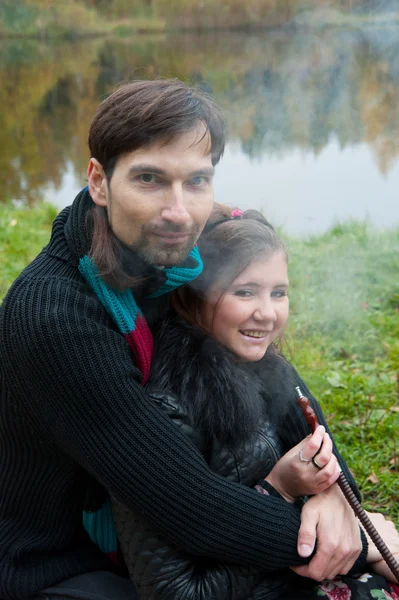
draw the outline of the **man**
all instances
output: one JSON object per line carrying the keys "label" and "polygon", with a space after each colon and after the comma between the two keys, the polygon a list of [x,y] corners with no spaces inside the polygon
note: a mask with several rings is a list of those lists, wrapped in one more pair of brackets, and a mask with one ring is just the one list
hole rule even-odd
{"label": "man", "polygon": [[[146,395],[144,388],[152,356],[152,339],[148,327],[163,314],[167,291],[195,277],[201,268],[200,258],[192,249],[205,224],[213,204],[212,175],[224,147],[224,125],[218,108],[210,98],[176,80],[138,82],[123,86],[102,103],[91,125],[89,139],[91,155],[88,171],[88,187],[55,220],[50,243],[14,282],[0,310],[0,382],[1,386],[0,455],[0,595],[3,600],[29,598],[135,598],[132,585],[90,539],[82,525],[82,510],[95,510],[100,505],[104,488],[126,505],[142,511],[166,538],[193,553],[254,566],[273,568],[270,541],[270,510],[278,531],[284,530],[281,552],[288,565],[300,565],[301,574],[320,578],[333,572],[346,572],[361,550],[359,530],[341,501],[327,493],[308,502],[302,512],[303,522],[299,537],[301,510],[296,504],[269,503],[266,516],[264,497],[256,491],[230,483],[212,473],[189,441]],[[354,540],[350,551],[342,553],[337,539],[335,554],[323,540],[331,520],[331,508],[336,506],[349,520],[343,536]],[[303,557],[311,556],[318,526],[319,550],[309,563],[297,554],[297,542]]]}

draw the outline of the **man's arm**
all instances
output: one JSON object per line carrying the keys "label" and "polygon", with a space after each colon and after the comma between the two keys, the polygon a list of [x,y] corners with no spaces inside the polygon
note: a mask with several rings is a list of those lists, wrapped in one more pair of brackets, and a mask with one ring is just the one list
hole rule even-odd
{"label": "man's arm", "polygon": [[302,522],[298,537],[298,552],[305,557],[312,556],[315,546],[316,550],[308,565],[292,568],[299,575],[320,581],[326,578],[333,579],[337,574],[358,573],[366,566],[368,546],[366,538],[361,531],[357,520],[352,509],[347,502],[336,482],[327,490],[311,498],[304,506],[302,512]]}
{"label": "man's arm", "polygon": [[[296,548],[300,519],[300,508],[273,498],[266,500],[257,491],[230,482],[212,472],[196,448],[145,394],[127,342],[115,329],[111,320],[95,298],[55,279],[25,283],[24,293],[20,289],[18,302],[8,302],[4,312],[4,351],[13,356],[7,383],[20,399],[20,406],[38,434],[51,441],[72,457],[107,488],[120,502],[143,514],[160,535],[190,553],[267,570],[307,563],[298,556]],[[47,303],[46,310],[40,310],[43,302]]]}

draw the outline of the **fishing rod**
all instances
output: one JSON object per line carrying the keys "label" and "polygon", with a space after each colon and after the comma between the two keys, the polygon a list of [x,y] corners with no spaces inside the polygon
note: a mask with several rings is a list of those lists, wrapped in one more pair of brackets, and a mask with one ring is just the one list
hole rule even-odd
{"label": "fishing rod", "polygon": [[[386,563],[399,582],[399,564],[381,537],[355,495],[346,477],[341,471],[339,476],[337,482],[347,501],[362,524],[364,528],[375,545]],[[311,406],[309,400],[302,392],[299,386],[295,388],[297,396],[298,402],[301,407],[302,411],[307,423],[311,429],[312,433],[314,432],[319,423],[315,412]]]}

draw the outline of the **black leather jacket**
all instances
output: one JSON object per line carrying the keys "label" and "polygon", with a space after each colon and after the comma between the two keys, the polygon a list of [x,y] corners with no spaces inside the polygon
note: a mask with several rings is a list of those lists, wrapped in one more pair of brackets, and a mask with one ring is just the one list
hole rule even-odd
{"label": "black leather jacket", "polygon": [[[310,433],[295,399],[295,387],[299,385],[306,394],[310,393],[291,365],[282,357],[270,352],[258,363],[250,365],[239,364],[230,353],[202,334],[179,320],[173,320],[164,325],[157,339],[156,359],[153,364],[153,374],[147,389],[153,399],[200,450],[212,470],[221,476],[250,487],[254,486],[269,473],[280,456]],[[281,556],[281,567],[284,571],[271,572],[266,563],[264,571],[230,564],[228,555],[224,564],[208,558],[186,553],[164,539],[161,532],[156,532],[142,516],[113,500],[113,509],[121,547],[131,578],[135,582],[142,600],[268,600],[285,597],[288,590],[304,584],[304,579],[295,576]],[[281,524],[270,522],[270,535],[275,535],[277,555],[279,536],[283,535]],[[321,424],[326,424],[319,405],[311,398]],[[276,492],[276,497],[265,495],[265,502],[285,502]],[[256,412],[256,424],[251,423],[251,415]],[[341,460],[341,465],[350,479],[347,468]],[[242,423],[251,425],[251,432]]]}

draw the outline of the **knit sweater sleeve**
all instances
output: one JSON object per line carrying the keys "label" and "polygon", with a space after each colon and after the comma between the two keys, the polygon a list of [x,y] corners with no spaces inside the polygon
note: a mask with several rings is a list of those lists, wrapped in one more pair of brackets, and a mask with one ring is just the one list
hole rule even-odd
{"label": "knit sweater sleeve", "polygon": [[[115,523],[122,554],[132,580],[142,600],[166,600],[172,597],[176,600],[233,600],[267,597],[269,591],[279,585],[283,586],[280,574],[276,576],[270,572],[270,566],[266,562],[263,573],[257,569],[226,563],[192,555],[167,542],[148,522],[144,516],[111,498]],[[198,428],[193,426],[185,408],[174,395],[152,389],[150,393],[150,400],[158,403],[162,410],[199,450],[205,451],[210,448],[206,438]],[[286,569],[284,580],[288,579],[291,573]],[[285,503],[284,499],[280,497],[278,501]],[[265,501],[274,501],[269,497]]]}
{"label": "knit sweater sleeve", "polygon": [[279,568],[306,562],[298,556],[296,549],[301,512],[297,506],[264,497],[255,490],[229,482],[211,471],[200,453],[194,446],[145,394],[127,342],[114,328],[108,316],[94,296],[59,278],[41,280],[23,281],[17,301],[7,305],[5,326],[11,333],[5,337],[5,351],[12,357],[9,384],[19,399],[19,406],[40,436],[52,442],[86,469],[120,502],[142,514],[161,536],[189,553],[263,569]]}

